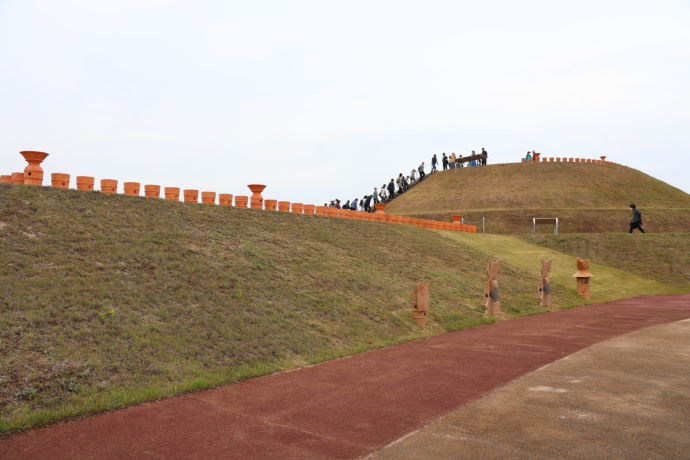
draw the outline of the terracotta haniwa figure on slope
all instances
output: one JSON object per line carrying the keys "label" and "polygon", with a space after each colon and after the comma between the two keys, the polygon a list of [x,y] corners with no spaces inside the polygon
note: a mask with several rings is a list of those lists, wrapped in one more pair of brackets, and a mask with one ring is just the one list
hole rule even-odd
{"label": "terracotta haniwa figure on slope", "polygon": [[502,269],[503,261],[499,260],[491,260],[488,262],[487,273],[488,277],[485,289],[485,314],[488,316],[498,316],[502,313],[501,308],[501,303],[498,280],[497,279],[498,275]]}
{"label": "terracotta haniwa figure on slope", "polygon": [[552,293],[550,283],[548,276],[551,269],[552,260],[541,260],[541,276],[539,288],[539,299],[541,307],[552,307]]}

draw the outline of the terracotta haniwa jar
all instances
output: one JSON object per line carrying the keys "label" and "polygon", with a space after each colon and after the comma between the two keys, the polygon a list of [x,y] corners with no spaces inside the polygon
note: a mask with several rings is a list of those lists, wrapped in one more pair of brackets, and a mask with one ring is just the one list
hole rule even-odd
{"label": "terracotta haniwa jar", "polygon": [[286,212],[290,212],[290,204],[292,204],[288,201],[279,201],[278,203],[278,207],[279,211]]}
{"label": "terracotta haniwa jar", "polygon": [[265,210],[270,211],[276,211],[277,207],[277,200],[271,199],[267,200],[265,200]]}
{"label": "terracotta haniwa jar", "polygon": [[315,210],[317,216],[327,216],[327,209],[329,209],[325,206],[316,206]]}
{"label": "terracotta haniwa jar", "polygon": [[180,193],[180,188],[176,187],[165,187],[164,190],[164,195],[166,200],[170,200],[179,201]]}
{"label": "terracotta haniwa jar", "polygon": [[266,185],[258,184],[249,184],[248,187],[252,193],[251,199],[250,200],[250,204],[252,209],[263,209],[264,204],[264,200],[261,194],[266,187]]}
{"label": "terracotta haniwa jar", "polygon": [[124,188],[124,194],[132,196],[139,196],[140,194],[140,183],[136,182],[124,182],[123,186]]}
{"label": "terracotta haniwa jar", "polygon": [[202,199],[202,203],[209,204],[215,204],[216,196],[216,192],[212,192],[206,191],[201,193]]}
{"label": "terracotta haniwa jar", "polygon": [[197,203],[198,201],[198,194],[199,194],[198,190],[190,189],[185,189],[183,193],[184,197],[184,202],[188,202]]}
{"label": "terracotta haniwa jar", "polygon": [[233,194],[219,194],[218,196],[219,200],[219,204],[222,206],[232,206],[233,196]]}
{"label": "terracotta haniwa jar", "polygon": [[42,185],[44,173],[42,168],[40,165],[49,154],[44,152],[32,151],[21,151],[20,153],[29,164],[24,170],[24,185]]}
{"label": "terracotta haniwa jar", "polygon": [[160,193],[161,185],[156,185],[148,184],[144,186],[145,196],[151,198],[158,198],[160,197]]}
{"label": "terracotta haniwa jar", "polygon": [[22,172],[13,172],[10,177],[11,177],[11,183],[14,184],[18,185],[20,184],[24,184],[24,173]]}
{"label": "terracotta haniwa jar", "polygon": [[309,215],[314,215],[315,211],[315,205],[311,204],[305,204],[303,208],[303,210],[304,214]]}
{"label": "terracotta haniwa jar", "polygon": [[84,190],[86,191],[94,189],[95,178],[90,176],[77,176],[76,178],[77,190]]}
{"label": "terracotta haniwa jar", "polygon": [[326,207],[326,215],[329,217],[336,217],[337,215],[337,208],[331,207]]}
{"label": "terracotta haniwa jar", "polygon": [[249,200],[248,196],[235,196],[235,207],[240,208],[246,209],[248,206],[248,200]]}
{"label": "terracotta haniwa jar", "polygon": [[292,213],[301,214],[302,214],[303,210],[303,204],[301,203],[292,203],[291,207],[292,209]]}
{"label": "terracotta haniwa jar", "polygon": [[53,187],[62,188],[66,189],[69,188],[70,175],[65,173],[51,173],[51,184]]}
{"label": "terracotta haniwa jar", "polygon": [[571,276],[576,278],[577,294],[582,297],[586,299],[590,299],[590,278],[594,275],[589,272],[590,263],[589,259],[583,259],[578,256],[576,263],[577,268],[577,272]]}
{"label": "terracotta haniwa jar", "polygon": [[0,183],[12,183],[11,175],[0,175]]}
{"label": "terracotta haniwa jar", "polygon": [[101,179],[100,184],[101,184],[100,191],[103,193],[109,193],[111,194],[116,193],[117,189],[118,182],[117,180],[107,179]]}
{"label": "terracotta haniwa jar", "polygon": [[378,214],[385,214],[385,210],[386,204],[384,203],[376,203],[375,206],[377,215]]}

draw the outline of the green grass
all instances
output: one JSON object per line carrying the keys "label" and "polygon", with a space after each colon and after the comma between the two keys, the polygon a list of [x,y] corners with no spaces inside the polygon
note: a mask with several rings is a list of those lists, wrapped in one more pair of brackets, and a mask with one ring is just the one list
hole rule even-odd
{"label": "green grass", "polygon": [[577,254],[594,262],[614,266],[646,278],[656,280],[668,285],[672,285],[690,292],[690,233],[672,234],[636,234],[582,234],[550,235],[521,235],[520,238],[528,243],[570,254]]}
{"label": "green grass", "polygon": [[475,222],[486,216],[488,233],[531,233],[533,217],[559,217],[561,233],[586,232],[590,233],[627,231],[630,216],[629,203],[636,203],[643,213],[645,224],[651,232],[687,232],[690,221],[690,195],[676,188],[636,170],[624,166],[571,163],[540,163],[531,165],[515,164],[503,164],[450,170],[432,174],[420,184],[392,201],[386,209],[387,213],[449,221],[451,215],[460,214]]}
{"label": "green grass", "polygon": [[[483,317],[483,288],[487,256],[533,246],[517,239],[498,247],[481,235],[458,235],[390,224],[303,216],[83,192],[0,184],[0,432],[10,432],[59,420],[205,388],[492,321]],[[504,310],[511,317],[543,312],[535,302],[538,264],[506,256],[508,263],[501,278]],[[663,284],[596,267],[594,290],[612,288],[620,297],[665,291]],[[416,283],[429,280],[432,288],[431,324],[422,329],[411,321],[409,296]],[[555,294],[559,307],[583,303],[565,283]]]}
{"label": "green grass", "polygon": [[[446,232],[445,236],[494,257],[503,259],[506,263],[526,271],[531,271],[538,277],[540,270],[540,259],[553,259],[550,276],[555,302],[562,307],[579,304],[579,300],[575,297],[576,289],[575,281],[572,275],[576,270],[576,258],[578,254],[588,259],[588,254],[582,254],[567,249],[561,252],[547,247],[534,245],[520,238],[506,235],[489,235],[454,233]],[[590,271],[595,275],[592,279],[590,303],[599,303],[621,298],[648,295],[690,292],[690,284],[669,286],[661,281],[620,269],[601,264],[591,259]],[[676,257],[673,250],[659,251],[659,257]],[[684,260],[678,258],[678,263],[688,270],[690,263],[686,256]],[[603,235],[589,235],[592,242],[597,240]],[[544,240],[549,240],[547,236],[540,237]]]}

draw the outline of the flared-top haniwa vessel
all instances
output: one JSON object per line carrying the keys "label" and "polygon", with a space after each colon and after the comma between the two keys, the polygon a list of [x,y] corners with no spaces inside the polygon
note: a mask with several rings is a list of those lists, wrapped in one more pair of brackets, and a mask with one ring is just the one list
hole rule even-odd
{"label": "flared-top haniwa vessel", "polygon": [[21,151],[20,153],[29,164],[24,170],[24,184],[29,185],[42,185],[44,173],[42,168],[40,165],[49,154],[44,152],[34,151]]}
{"label": "flared-top haniwa vessel", "polygon": [[250,207],[253,209],[263,209],[263,198],[261,194],[266,187],[266,185],[260,184],[249,184],[248,187],[252,193],[250,200]]}

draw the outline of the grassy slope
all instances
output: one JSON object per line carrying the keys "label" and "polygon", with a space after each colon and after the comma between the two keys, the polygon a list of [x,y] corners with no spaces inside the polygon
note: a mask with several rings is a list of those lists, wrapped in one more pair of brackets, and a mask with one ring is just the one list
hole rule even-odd
{"label": "grassy slope", "polygon": [[562,231],[602,232],[625,230],[630,216],[627,204],[634,202],[643,210],[646,223],[651,231],[687,231],[690,224],[690,195],[680,190],[636,170],[622,166],[568,163],[542,163],[529,165],[517,164],[490,165],[486,167],[456,169],[431,175],[428,179],[393,201],[386,210],[392,214],[421,216],[450,221],[451,214],[463,214],[474,222],[483,215],[488,218],[488,231],[516,233],[531,231],[531,217],[560,217]]}
{"label": "grassy slope", "polygon": [[519,237],[526,242],[570,254],[578,254],[595,262],[617,267],[633,273],[690,291],[690,234],[636,234],[612,234],[524,235]]}
{"label": "grassy slope", "polygon": [[[567,301],[575,296],[576,286],[572,275],[576,270],[576,252],[567,251],[563,252],[531,244],[517,237],[502,235],[476,235],[453,233],[446,233],[445,236],[486,254],[503,260],[510,265],[526,271],[539,272],[541,259],[553,259],[550,277],[553,286],[554,302],[563,307],[569,306]],[[597,263],[593,261],[589,269],[595,276],[592,281],[591,303],[598,303],[621,298],[643,295],[662,294],[676,292],[690,292],[690,286],[676,286],[671,290],[667,284],[619,269]],[[685,259],[685,269],[690,268],[690,262]],[[593,240],[600,235],[593,235]]]}
{"label": "grassy slope", "polygon": [[[497,247],[483,235],[448,236],[443,232],[379,223],[321,218],[74,191],[0,185],[0,432],[43,424],[63,418],[201,388],[436,333],[482,323],[482,293],[486,258]],[[504,308],[510,317],[542,311],[534,303],[537,265],[505,256],[509,263],[502,277]],[[423,330],[410,321],[409,292],[418,281],[432,282],[432,322]],[[608,297],[672,291],[661,284],[623,276]],[[560,306],[581,305],[572,288],[555,291]],[[507,253],[530,245],[513,238],[503,246]],[[602,287],[610,278],[601,278]]]}

